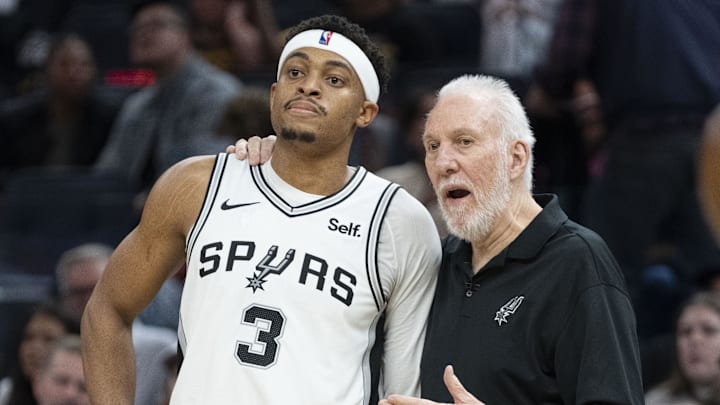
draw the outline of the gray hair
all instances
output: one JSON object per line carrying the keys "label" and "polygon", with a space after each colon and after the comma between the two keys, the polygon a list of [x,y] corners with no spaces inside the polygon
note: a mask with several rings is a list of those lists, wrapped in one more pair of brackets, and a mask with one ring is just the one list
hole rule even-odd
{"label": "gray hair", "polygon": [[109,259],[114,249],[107,245],[99,243],[87,243],[68,250],[63,253],[59,259],[55,270],[55,274],[58,287],[61,291],[65,291],[67,274],[74,264],[88,260],[105,260]]}
{"label": "gray hair", "polygon": [[438,92],[438,100],[449,95],[464,95],[469,96],[491,107],[494,112],[490,118],[498,125],[501,140],[506,145],[513,141],[518,140],[527,144],[530,152],[523,179],[528,189],[532,190],[533,175],[532,171],[534,160],[532,151],[536,140],[525,111],[520,100],[510,87],[506,81],[495,77],[484,75],[463,75],[444,85]]}

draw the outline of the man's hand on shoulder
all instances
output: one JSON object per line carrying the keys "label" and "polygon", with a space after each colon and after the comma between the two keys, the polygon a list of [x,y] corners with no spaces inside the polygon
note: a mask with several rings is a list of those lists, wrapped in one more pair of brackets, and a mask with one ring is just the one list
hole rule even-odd
{"label": "man's hand on shoulder", "polygon": [[248,160],[249,164],[253,166],[267,162],[272,154],[277,137],[274,135],[268,135],[267,137],[261,138],[257,136],[250,137],[249,139],[240,139],[233,145],[228,146],[226,149],[226,153],[235,155],[238,160]]}

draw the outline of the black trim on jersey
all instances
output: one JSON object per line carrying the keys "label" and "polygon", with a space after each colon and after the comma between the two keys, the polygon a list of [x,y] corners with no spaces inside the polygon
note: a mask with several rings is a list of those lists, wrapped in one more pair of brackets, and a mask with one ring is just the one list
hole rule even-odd
{"label": "black trim on jersey", "polygon": [[286,202],[270,185],[264,177],[261,166],[251,166],[251,176],[257,188],[268,200],[273,205],[279,210],[289,217],[295,217],[314,213],[339,204],[353,194],[356,189],[361,185],[367,174],[367,170],[361,166],[358,166],[356,171],[343,188],[332,194],[311,202],[297,206],[293,206]]}
{"label": "black trim on jersey", "polygon": [[178,340],[177,339],[178,345],[178,374],[182,364],[184,360],[184,352],[187,346],[187,338],[185,334],[183,322],[182,314],[181,312],[179,319],[177,332]]}
{"label": "black trim on jersey", "polygon": [[[376,305],[379,311],[382,311],[387,300],[383,293],[378,260],[378,249],[381,227],[389,207],[390,203],[400,188],[400,186],[394,183],[389,183],[381,194],[374,209],[369,227],[370,233],[366,241],[366,266],[367,276]],[[372,274],[373,269],[378,290],[376,294],[374,286]]]}
{"label": "black trim on jersey", "polygon": [[176,351],[177,355],[176,374],[177,375],[179,375],[180,370],[184,361],[184,353],[181,347],[179,342],[178,341]]}
{"label": "black trim on jersey", "polygon": [[369,361],[371,378],[370,379],[370,400],[366,403],[369,405],[373,405],[378,403],[380,394],[379,390],[380,384],[382,360],[384,353],[385,339],[384,330],[385,320],[386,318],[384,311],[375,326],[375,341],[369,353]]}
{"label": "black trim on jersey", "polygon": [[206,223],[216,199],[225,170],[227,165],[228,155],[224,153],[219,153],[216,157],[206,191],[204,200],[195,222],[190,231],[186,247],[186,266],[190,261],[190,256],[192,253],[197,237]]}

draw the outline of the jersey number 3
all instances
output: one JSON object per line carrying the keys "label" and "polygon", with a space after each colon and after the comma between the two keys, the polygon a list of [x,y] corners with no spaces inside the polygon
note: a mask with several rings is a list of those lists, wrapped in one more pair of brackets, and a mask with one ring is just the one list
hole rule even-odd
{"label": "jersey number 3", "polygon": [[256,337],[254,342],[238,342],[235,351],[235,357],[242,364],[250,366],[265,368],[271,367],[276,361],[278,353],[279,345],[278,339],[282,336],[285,319],[283,314],[280,310],[256,305],[252,305],[243,311],[243,315],[242,323],[247,325],[254,326],[257,330]]}

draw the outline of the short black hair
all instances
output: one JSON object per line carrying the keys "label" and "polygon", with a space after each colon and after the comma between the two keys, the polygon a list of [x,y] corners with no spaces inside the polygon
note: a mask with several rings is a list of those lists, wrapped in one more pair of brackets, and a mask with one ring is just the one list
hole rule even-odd
{"label": "short black hair", "polygon": [[139,0],[133,2],[130,9],[130,19],[133,20],[140,11],[150,6],[157,5],[165,5],[170,7],[181,20],[182,26],[189,29],[190,25],[190,15],[186,7],[180,1],[166,0]]}
{"label": "short black hair", "polygon": [[309,18],[288,29],[286,39],[286,43],[295,36],[302,32],[314,29],[319,29],[331,31],[339,33],[351,40],[354,43],[363,51],[370,61],[378,77],[381,93],[386,92],[390,76],[385,60],[385,58],[379,47],[373,42],[362,27],[341,16],[327,14],[321,16]]}

